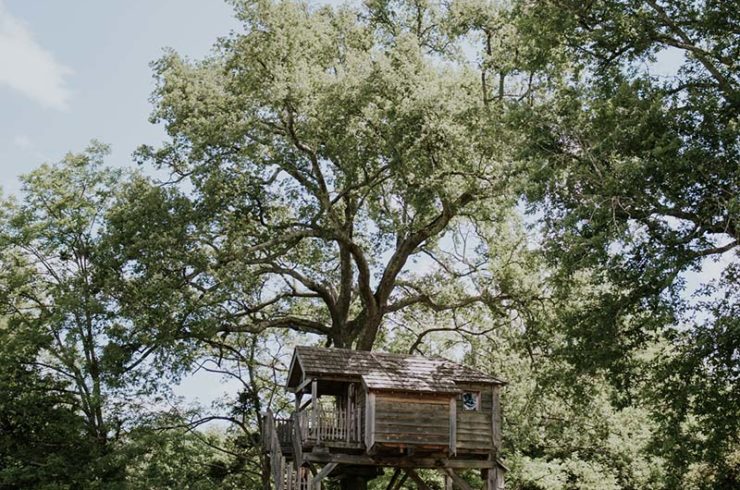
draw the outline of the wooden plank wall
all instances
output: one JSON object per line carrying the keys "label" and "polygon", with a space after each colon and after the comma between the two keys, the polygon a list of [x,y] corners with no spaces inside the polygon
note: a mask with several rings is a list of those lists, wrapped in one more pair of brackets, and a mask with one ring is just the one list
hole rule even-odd
{"label": "wooden plank wall", "polygon": [[450,438],[450,397],[430,396],[407,396],[376,392],[375,410],[374,439],[376,443],[385,445],[402,446],[411,445],[448,447]]}
{"label": "wooden plank wall", "polygon": [[474,452],[490,452],[493,446],[492,433],[493,396],[490,385],[469,385],[458,383],[458,387],[463,391],[480,391],[480,409],[476,411],[468,411],[463,409],[461,396],[457,396],[457,453]]}
{"label": "wooden plank wall", "polygon": [[356,388],[357,406],[361,408],[359,409],[360,425],[360,432],[361,438],[365,431],[365,422],[366,410],[362,408],[366,406],[366,394],[361,385],[358,385]]}

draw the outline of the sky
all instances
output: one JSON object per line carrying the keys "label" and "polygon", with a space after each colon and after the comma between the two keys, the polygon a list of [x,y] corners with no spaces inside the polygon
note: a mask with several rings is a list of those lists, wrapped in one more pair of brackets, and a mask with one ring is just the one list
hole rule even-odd
{"label": "sky", "polygon": [[207,55],[216,39],[239,27],[229,6],[221,0],[136,0],[114,1],[86,0],[0,0],[0,184],[5,194],[16,193],[19,188],[17,177],[44,162],[57,162],[69,151],[82,151],[92,138],[112,145],[111,165],[130,166],[132,152],[141,144],[156,144],[164,139],[163,129],[148,122],[151,106],[149,98],[154,85],[150,63],[161,56],[165,47],[172,47],[182,54],[195,58]]}

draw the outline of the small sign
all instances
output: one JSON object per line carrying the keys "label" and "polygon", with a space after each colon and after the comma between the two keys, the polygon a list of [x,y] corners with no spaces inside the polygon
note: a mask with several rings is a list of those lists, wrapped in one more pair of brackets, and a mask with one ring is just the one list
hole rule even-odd
{"label": "small sign", "polygon": [[462,394],[463,410],[474,411],[479,409],[479,392],[465,392]]}

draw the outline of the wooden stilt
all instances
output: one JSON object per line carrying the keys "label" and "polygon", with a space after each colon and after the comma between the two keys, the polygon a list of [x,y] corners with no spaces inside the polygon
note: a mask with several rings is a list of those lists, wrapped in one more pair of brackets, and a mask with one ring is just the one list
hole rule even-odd
{"label": "wooden stilt", "polygon": [[462,490],[473,490],[468,483],[459,476],[453,469],[449,468],[445,468],[444,471],[447,476],[453,481],[455,486]]}
{"label": "wooden stilt", "polygon": [[413,469],[405,469],[406,474],[417,484],[417,490],[431,490],[430,488]]}
{"label": "wooden stilt", "polygon": [[401,471],[399,468],[396,468],[387,487],[386,486],[386,490],[393,490],[395,484]]}
{"label": "wooden stilt", "polygon": [[321,486],[321,481],[333,471],[336,467],[338,463],[329,463],[323,467],[311,480],[311,485],[310,483],[311,490],[320,490]]}
{"label": "wooden stilt", "polygon": [[445,481],[445,490],[453,490],[453,482],[451,478],[447,475],[445,473],[444,477]]}

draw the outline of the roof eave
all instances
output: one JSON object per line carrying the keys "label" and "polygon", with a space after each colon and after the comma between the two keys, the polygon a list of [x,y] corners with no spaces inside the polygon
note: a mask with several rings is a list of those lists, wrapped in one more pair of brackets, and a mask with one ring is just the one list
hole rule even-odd
{"label": "roof eave", "polygon": [[293,372],[296,365],[297,364],[303,374],[305,375],[305,372],[299,358],[299,352],[297,348],[295,348],[293,354],[289,367],[288,374],[286,381],[286,389],[292,391],[296,386],[300,385],[300,379],[295,385],[291,385],[291,380],[293,377]]}

